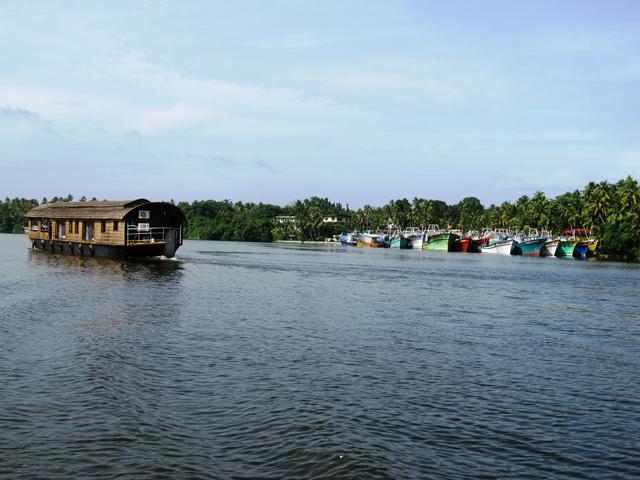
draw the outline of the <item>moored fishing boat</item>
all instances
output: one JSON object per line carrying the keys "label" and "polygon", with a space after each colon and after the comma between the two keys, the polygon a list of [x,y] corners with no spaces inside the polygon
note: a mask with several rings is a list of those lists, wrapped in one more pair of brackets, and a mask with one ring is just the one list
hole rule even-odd
{"label": "moored fishing boat", "polygon": [[397,234],[390,239],[389,244],[391,248],[395,248],[406,249],[410,248],[409,239],[403,235],[401,234]]}
{"label": "moored fishing boat", "polygon": [[489,244],[484,245],[480,245],[480,252],[489,254],[510,255],[512,254],[516,244],[516,241],[513,239],[494,239],[490,240]]}
{"label": "moored fishing boat", "polygon": [[425,235],[425,239],[423,243],[423,250],[442,251],[450,252],[454,251],[455,242],[459,237],[457,234],[440,230],[437,225],[430,225]]}
{"label": "moored fishing boat", "polygon": [[535,237],[533,238],[526,238],[516,243],[513,253],[517,255],[530,256],[540,256],[540,252],[545,243],[547,239],[543,237]]}
{"label": "moored fishing boat", "polygon": [[466,237],[458,239],[455,244],[455,251],[464,252],[466,253],[471,252],[478,252],[478,245],[475,239],[472,238],[472,236],[466,236]]}
{"label": "moored fishing boat", "polygon": [[425,243],[423,243],[423,250],[441,251],[445,251],[450,252],[454,251],[455,242],[459,237],[455,234],[447,232],[447,233],[436,234],[427,238]]}
{"label": "moored fishing boat", "polygon": [[409,237],[410,248],[415,249],[422,250],[423,246],[424,238],[424,233],[422,232],[416,233],[418,232],[411,234]]}
{"label": "moored fishing boat", "polygon": [[575,248],[579,241],[577,238],[569,237],[560,238],[558,247],[556,251],[556,256],[560,257],[573,258]]}
{"label": "moored fishing boat", "polygon": [[476,232],[478,231],[471,232],[471,237],[475,244],[476,252],[480,252],[480,247],[483,245],[487,245],[490,243],[491,239],[498,235],[491,229],[486,228],[482,233]]}
{"label": "moored fishing boat", "polygon": [[402,232],[404,236],[408,239],[408,244],[409,244],[408,248],[421,250],[423,245],[424,236],[424,232],[420,228],[416,227],[409,227]]}
{"label": "moored fishing boat", "polygon": [[341,244],[347,246],[355,246],[356,244],[356,239],[357,235],[353,233],[350,233],[346,234],[342,234],[338,235]]}
{"label": "moored fishing boat", "polygon": [[547,240],[547,237],[540,235],[536,229],[529,229],[528,234],[523,231],[518,232],[513,236],[517,243],[512,253],[516,255],[531,256],[540,256],[540,252]]}
{"label": "moored fishing boat", "polygon": [[561,241],[560,238],[549,238],[544,244],[540,252],[540,256],[548,256],[552,257],[556,256]]}
{"label": "moored fishing boat", "polygon": [[356,245],[359,247],[382,248],[385,248],[389,246],[385,241],[383,236],[378,235],[369,233],[365,233],[356,239]]}
{"label": "moored fishing boat", "polygon": [[589,240],[579,240],[576,245],[573,252],[573,256],[579,258],[586,258],[589,244]]}
{"label": "moored fishing boat", "polygon": [[582,258],[592,257],[596,255],[600,243],[600,239],[591,238],[587,239],[581,240],[576,244],[573,254],[575,257]]}
{"label": "moored fishing boat", "polygon": [[563,240],[561,239],[557,250],[556,251],[556,256],[561,257],[573,257],[574,252],[575,248],[579,241],[576,239],[569,239]]}

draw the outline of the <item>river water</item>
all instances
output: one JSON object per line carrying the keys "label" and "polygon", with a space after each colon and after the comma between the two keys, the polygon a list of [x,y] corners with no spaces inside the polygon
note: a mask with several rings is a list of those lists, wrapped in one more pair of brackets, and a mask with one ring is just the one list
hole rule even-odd
{"label": "river water", "polygon": [[136,261],[85,259],[30,251],[25,236],[0,234],[0,478],[516,478],[623,478],[640,477],[640,269],[637,265],[569,260],[334,247],[187,241],[174,260]]}

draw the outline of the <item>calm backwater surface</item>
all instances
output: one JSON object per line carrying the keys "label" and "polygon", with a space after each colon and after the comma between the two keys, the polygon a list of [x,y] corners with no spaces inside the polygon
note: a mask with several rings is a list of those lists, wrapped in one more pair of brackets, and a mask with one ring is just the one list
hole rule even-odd
{"label": "calm backwater surface", "polygon": [[492,478],[640,478],[640,269],[637,265],[569,260],[332,247],[189,241],[179,250],[177,260],[129,261],[86,259],[30,251],[25,236],[0,234],[0,478]]}

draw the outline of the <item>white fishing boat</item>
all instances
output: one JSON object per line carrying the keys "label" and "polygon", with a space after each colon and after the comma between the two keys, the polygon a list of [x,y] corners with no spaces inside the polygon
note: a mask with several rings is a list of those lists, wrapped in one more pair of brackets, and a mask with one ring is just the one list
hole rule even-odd
{"label": "white fishing boat", "polygon": [[409,237],[410,248],[420,250],[422,250],[424,241],[424,233],[420,232],[421,233],[415,233],[410,236]]}
{"label": "white fishing boat", "polygon": [[540,256],[548,256],[555,257],[561,240],[557,238],[551,238],[547,239],[540,252]]}
{"label": "white fishing boat", "polygon": [[511,255],[517,243],[514,239],[494,239],[487,245],[480,245],[480,253],[496,254],[505,255]]}
{"label": "white fishing boat", "polygon": [[409,227],[402,233],[408,238],[409,242],[409,248],[413,249],[422,250],[425,235],[423,231],[419,228],[415,227]]}

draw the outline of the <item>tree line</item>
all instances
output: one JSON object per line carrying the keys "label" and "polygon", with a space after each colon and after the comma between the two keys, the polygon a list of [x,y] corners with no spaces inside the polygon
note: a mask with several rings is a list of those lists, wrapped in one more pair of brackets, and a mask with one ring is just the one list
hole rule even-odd
{"label": "tree line", "polygon": [[[542,229],[558,233],[564,229],[584,228],[603,240],[603,252],[640,261],[640,187],[637,180],[629,176],[617,182],[591,182],[582,189],[549,198],[542,192],[536,192],[531,196],[524,195],[515,201],[485,206],[475,197],[467,197],[452,205],[440,200],[421,198],[391,200],[384,206],[365,205],[355,211],[324,198],[313,197],[282,206],[270,204],[209,200],[177,203],[187,217],[186,238],[195,239],[251,241],[267,242],[280,239],[319,240],[344,231],[382,230],[391,227],[425,227],[430,224],[438,224],[441,228],[460,229],[509,228],[515,230]],[[39,203],[35,199],[7,198],[0,202],[0,232],[21,232],[25,221],[25,213]],[[327,223],[322,220],[328,215],[338,215],[343,221],[339,223]],[[295,222],[279,223],[276,216],[295,216]],[[72,201],[73,196],[55,197],[48,201]]]}

